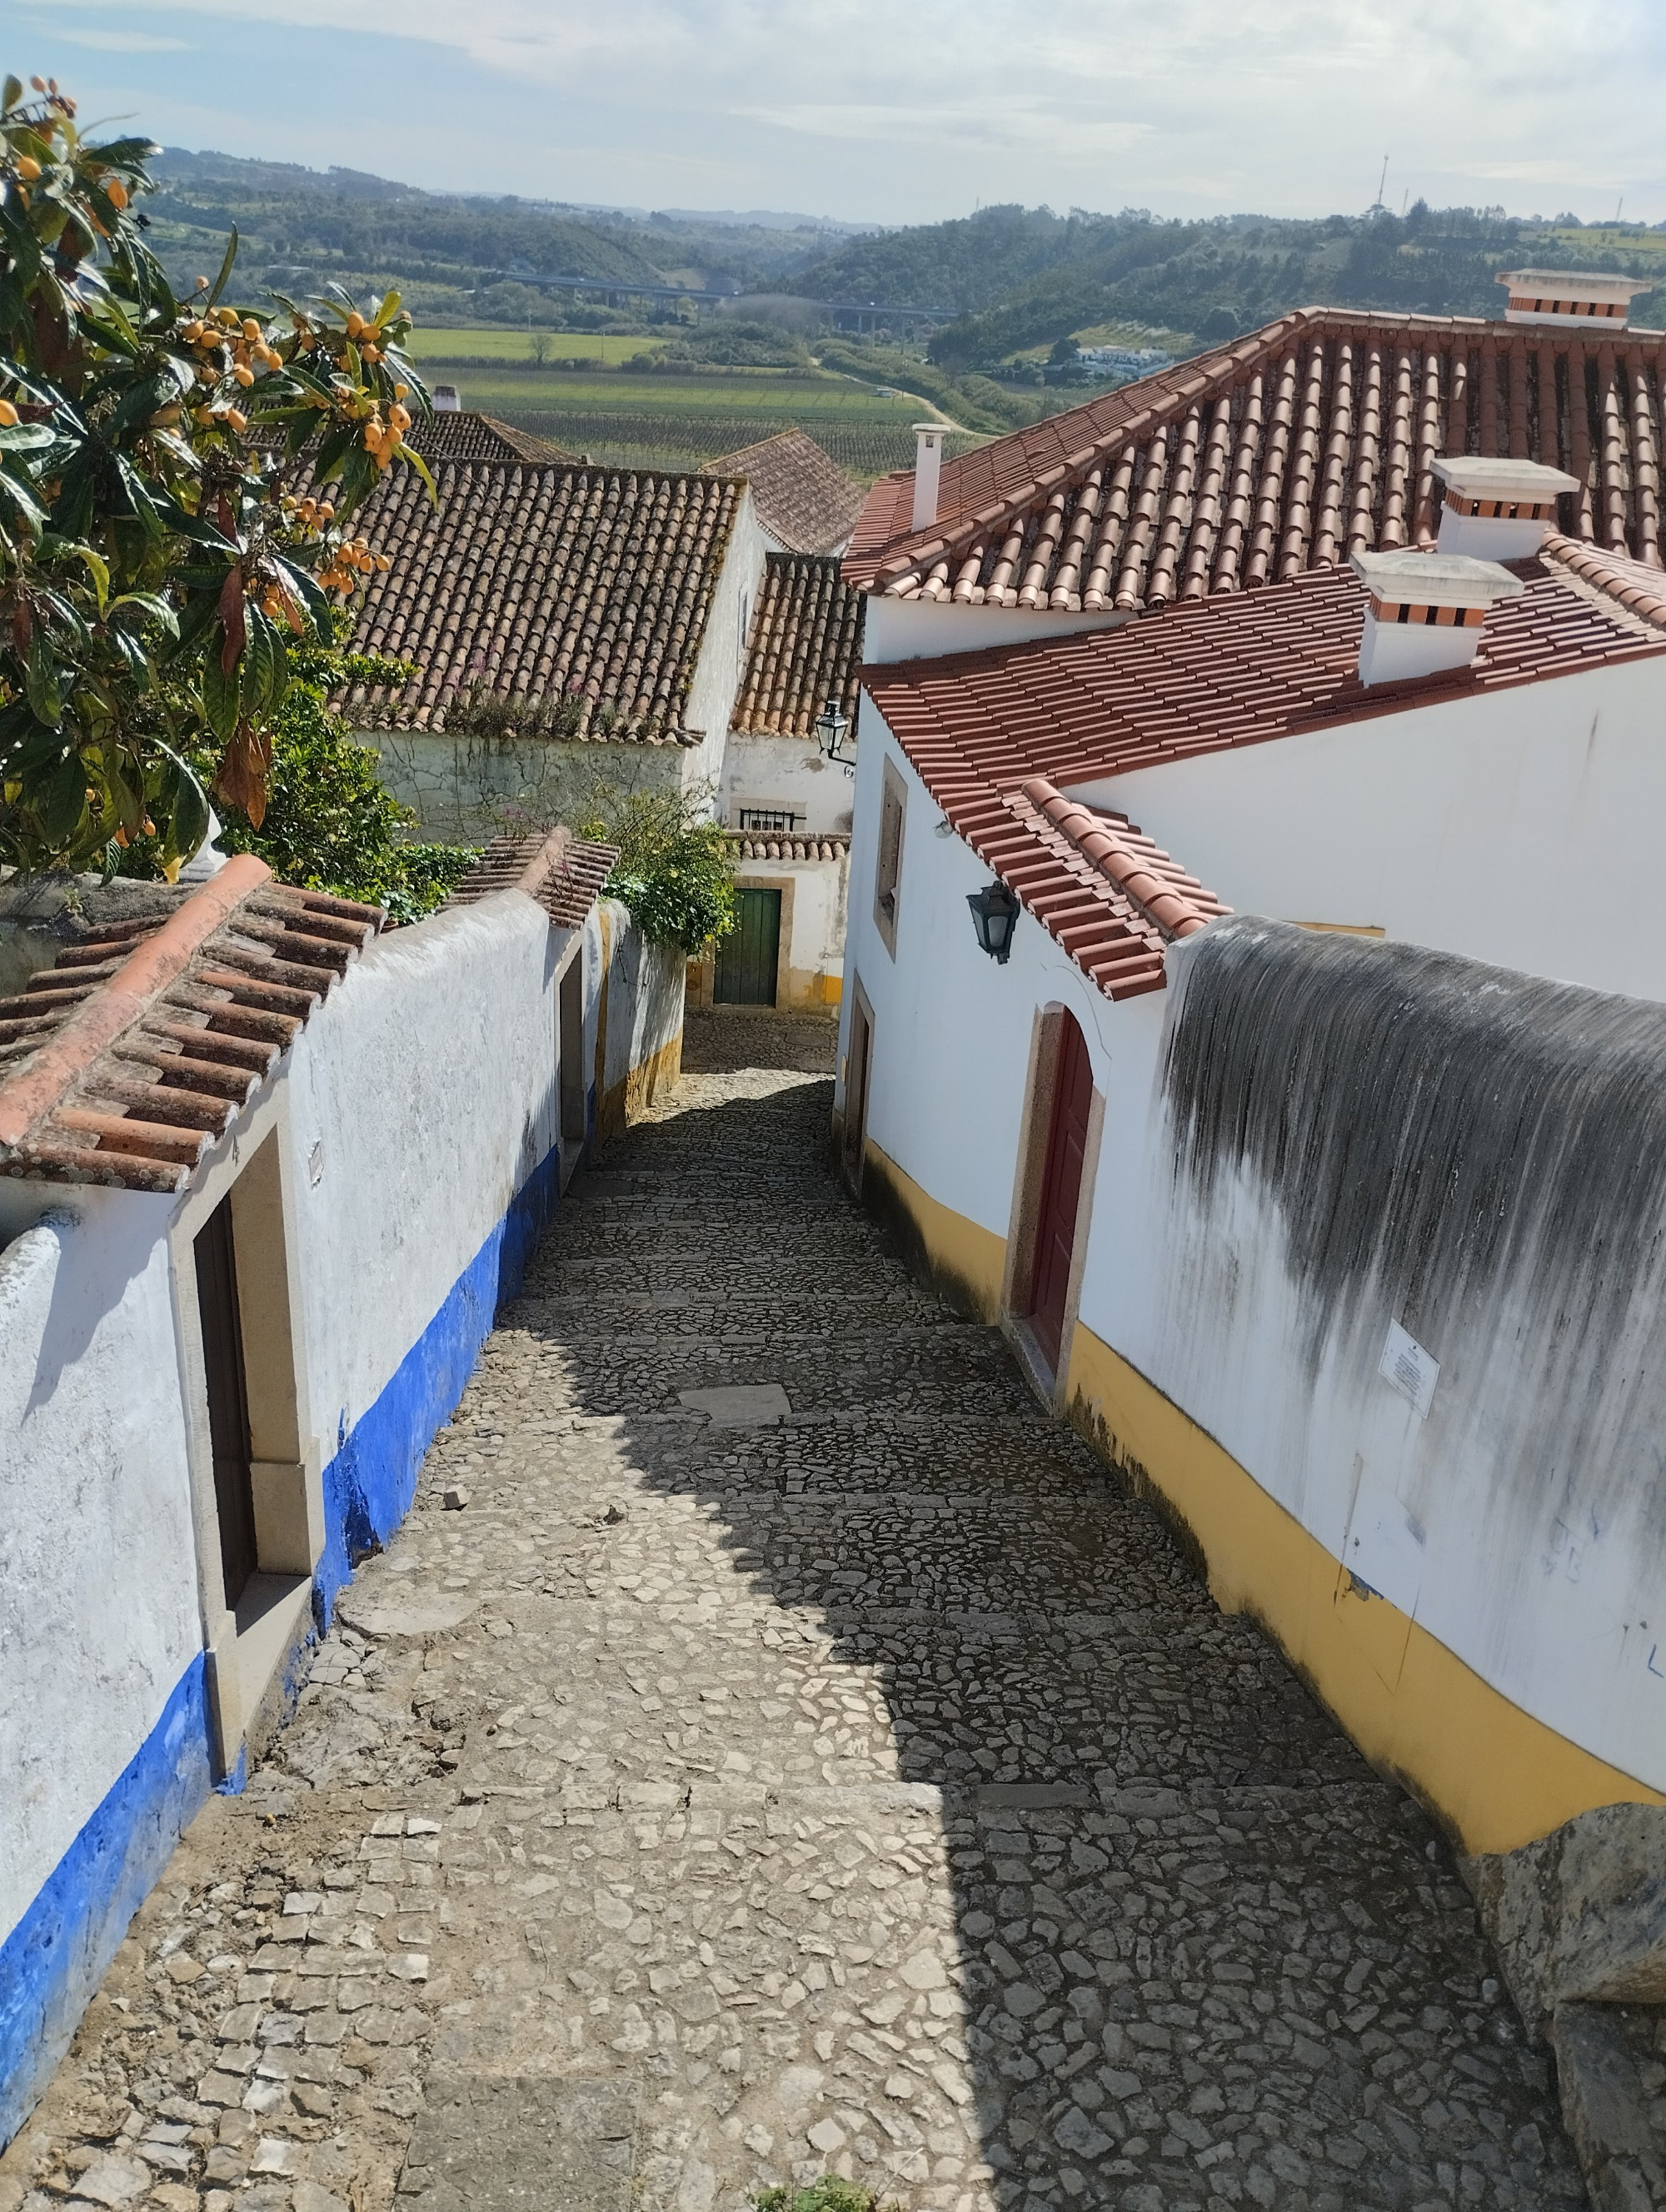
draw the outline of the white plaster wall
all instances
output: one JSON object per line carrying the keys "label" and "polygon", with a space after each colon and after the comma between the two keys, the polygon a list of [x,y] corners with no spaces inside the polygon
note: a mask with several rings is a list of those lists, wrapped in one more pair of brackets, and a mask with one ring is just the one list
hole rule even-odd
{"label": "white plaster wall", "polygon": [[958,605],[893,599],[870,595],[866,610],[864,659],[869,665],[980,651],[991,647],[1030,643],[1088,630],[1119,627],[1131,618],[1125,614],[1085,613]]}
{"label": "white plaster wall", "polygon": [[714,592],[684,710],[685,727],[702,733],[703,759],[697,773],[714,784],[721,783],[724,751],[745,662],[751,617],[757,603],[768,547],[749,486],[744,489]]}
{"label": "white plaster wall", "polygon": [[1125,812],[1235,910],[1298,921],[1380,927],[1389,935],[1539,975],[1657,1000],[1666,998],[1666,872],[1659,864],[1659,824],[1666,819],[1666,660],[1605,668],[1113,776],[1073,787],[1078,796]]}
{"label": "white plaster wall", "polygon": [[789,968],[801,975],[838,976],[843,972],[847,918],[847,861],[792,860],[763,858],[739,860],[733,867],[737,884],[763,888],[791,887],[791,922],[787,956]]}
{"label": "white plaster wall", "polygon": [[[1118,1022],[1079,1317],[1210,1434],[1339,1560],[1358,1504],[1364,1549],[1347,1554],[1359,1572],[1510,1700],[1582,1747],[1655,1788],[1666,1790],[1666,1620],[1659,1603],[1659,1530],[1666,1514],[1665,1418],[1657,1373],[1657,1310],[1640,1277],[1633,1335],[1616,1363],[1626,1382],[1608,1393],[1562,1480],[1547,1486],[1520,1479],[1519,1425],[1531,1423],[1538,1378],[1523,1309],[1506,1282],[1494,1306],[1429,1349],[1442,1364],[1426,1419],[1377,1371],[1393,1312],[1380,1299],[1327,1341],[1316,1374],[1300,1356],[1302,1302],[1286,1267],[1284,1226],[1268,1196],[1240,1180],[1206,1218],[1172,1170],[1172,1146],[1159,1094],[1160,1026]],[[1131,1006],[1171,1015],[1189,954],[1201,939],[1170,951],[1170,991]],[[1651,1231],[1639,1228],[1639,1270],[1645,1270]]]}
{"label": "white plaster wall", "polygon": [[[856,836],[852,852],[840,1066],[847,1052],[853,975],[859,979],[874,1012],[866,1126],[870,1139],[938,1201],[1004,1238],[1009,1224],[1034,1013],[1038,1006],[1066,1005],[1081,1024],[1099,1088],[1109,1056],[1110,1024],[1118,1013],[1031,915],[1019,915],[1007,963],[994,962],[979,948],[966,898],[992,880],[990,872],[958,836],[936,834],[941,814],[870,700],[864,700],[864,746],[857,776]],[[907,794],[894,962],[873,920],[873,868],[883,761],[889,758],[903,781]]]}
{"label": "white plaster wall", "polygon": [[[1160,1084],[1166,1023],[1195,941],[1170,951],[1170,989],[1116,1005],[1104,999],[1030,916],[1020,916],[1005,969],[977,951],[964,899],[988,873],[958,838],[935,836],[936,810],[877,716],[858,785],[848,946],[876,1018],[867,1125],[874,1142],[935,1200],[999,1237],[1007,1233],[1018,1161],[1026,1060],[1035,1012],[1062,1003],[1081,1024],[1105,1108],[1080,1291],[1079,1319],[1211,1435],[1338,1560],[1358,1509],[1358,1571],[1507,1698],[1572,1741],[1651,1786],[1666,1790],[1666,1624],[1658,1597],[1659,1529],[1666,1521],[1666,1410],[1657,1375],[1657,1304],[1641,1276],[1635,1318],[1615,1364],[1631,1380],[1606,1401],[1564,1479],[1548,1486],[1520,1481],[1518,1437],[1536,1388],[1517,1295],[1502,1285],[1496,1310],[1430,1349],[1442,1366],[1426,1420],[1377,1372],[1392,1313],[1366,1303],[1357,1325],[1326,1341],[1316,1373],[1302,1357],[1301,1301],[1286,1270],[1283,1224],[1265,1196],[1241,1184],[1206,1218],[1175,1175]],[[872,872],[881,757],[890,754],[909,790],[894,964],[872,921]]]}
{"label": "white plaster wall", "polygon": [[314,1418],[328,1424],[324,1459],[374,1402],[529,1175],[557,1141],[556,974],[558,941],[541,908],[512,890],[380,937],[352,967],[297,1042],[289,1077],[294,1182]]}
{"label": "white plaster wall", "polygon": [[182,1397],[164,1234],[172,1200],[138,1194],[5,1184],[1,1219],[22,1231],[0,1253],[0,1940],[13,1929],[46,1880],[149,1734],[201,1644]]}
{"label": "white plaster wall", "polygon": [[791,809],[800,817],[800,834],[849,833],[853,819],[854,778],[850,769],[826,759],[812,738],[767,736],[731,732],[724,766],[723,819],[729,826],[739,828],[742,808]]}

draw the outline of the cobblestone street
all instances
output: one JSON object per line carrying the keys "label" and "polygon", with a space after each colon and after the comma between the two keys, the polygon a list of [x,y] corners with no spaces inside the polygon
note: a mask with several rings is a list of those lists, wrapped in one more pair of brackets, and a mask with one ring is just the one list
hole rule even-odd
{"label": "cobblestone street", "polygon": [[1525,2043],[1445,1848],[1408,1800],[1371,1774],[1251,1626],[1219,1615],[1156,1518],[1032,1400],[996,1333],[958,1320],[893,1260],[825,1165],[830,1029],[691,1017],[687,1073],[672,1101],[577,1183],[425,1468],[416,1508],[392,1547],[360,1571],[288,1729],[241,1796],[211,1802],[140,1917],[48,2098],[0,2166],[0,2212],[76,2203],[219,2212],[731,2212],[762,2186],[837,2171],[922,2212],[1077,2205],[1164,2212],[1238,2203],[1303,2212],[1584,2205],[1546,2055]]}

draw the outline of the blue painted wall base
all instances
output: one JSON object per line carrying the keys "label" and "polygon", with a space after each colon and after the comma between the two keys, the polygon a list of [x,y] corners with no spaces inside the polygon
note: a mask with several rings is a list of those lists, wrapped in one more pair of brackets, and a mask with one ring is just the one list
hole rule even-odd
{"label": "blue painted wall base", "polygon": [[[0,2149],[15,2135],[54,2070],[138,1909],[211,1790],[240,1790],[246,1769],[241,1750],[232,1775],[215,1780],[203,1655],[195,1656],[154,1728],[0,1949]],[[344,1418],[337,1453],[323,1473],[326,1543],[314,1577],[314,1609],[320,1634],[356,1562],[386,1544],[411,1506],[423,1460],[437,1429],[454,1412],[501,1304],[518,1293],[530,1254],[560,1201],[559,1153],[552,1152],[537,1166],[372,1407],[348,1432]]]}
{"label": "blue painted wall base", "polygon": [[207,1798],[212,1785],[210,1723],[205,1703],[204,1658],[197,1656],[175,1688],[157,1723],[0,1948],[0,2148],[14,2136],[68,2046],[87,2002],[95,1992],[137,1909],[168,1862],[181,1833]]}

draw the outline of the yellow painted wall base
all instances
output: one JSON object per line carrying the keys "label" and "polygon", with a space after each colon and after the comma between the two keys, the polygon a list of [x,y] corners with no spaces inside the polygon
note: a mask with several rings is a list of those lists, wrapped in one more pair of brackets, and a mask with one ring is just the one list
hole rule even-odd
{"label": "yellow painted wall base", "polygon": [[[1225,1612],[1249,1613],[1266,1631],[1367,1758],[1411,1790],[1444,1824],[1467,1854],[1502,1853],[1547,1834],[1577,1814],[1611,1802],[1666,1803],[1666,1798],[1580,1747],[1511,1703],[1414,1620],[1378,1596],[1362,1595],[1344,1568],[1216,1442],[1110,1347],[1079,1322],[1072,1340],[1067,1388],[1070,1419],[1093,1448],[1160,1506],[1206,1576],[1213,1596]],[[865,1149],[864,1198],[892,1229],[915,1266],[966,1312],[990,1322],[1000,1318],[1006,1242],[936,1201],[870,1140]]]}
{"label": "yellow painted wall base", "polygon": [[958,1309],[975,1318],[991,1322],[999,1320],[1006,1254],[1005,1239],[982,1228],[937,1201],[869,1139],[864,1148],[863,1200],[885,1221],[912,1261]]}
{"label": "yellow painted wall base", "polygon": [[1381,1597],[1360,1595],[1345,1569],[1221,1447],[1117,1353],[1079,1322],[1073,1342],[1067,1393],[1073,1422],[1091,1443],[1176,1517],[1203,1559],[1212,1595],[1225,1612],[1251,1614],[1275,1641],[1369,1759],[1400,1779],[1449,1826],[1464,1851],[1502,1853],[1547,1834],[1581,1812],[1614,1802],[1663,1803],[1666,1799],[1537,1721],[1489,1685],[1428,1632]]}
{"label": "yellow painted wall base", "polygon": [[680,1028],[678,1034],[643,1062],[598,1097],[596,1112],[596,1136],[599,1141],[619,1134],[652,1106],[657,1097],[680,1077],[683,1036]]}

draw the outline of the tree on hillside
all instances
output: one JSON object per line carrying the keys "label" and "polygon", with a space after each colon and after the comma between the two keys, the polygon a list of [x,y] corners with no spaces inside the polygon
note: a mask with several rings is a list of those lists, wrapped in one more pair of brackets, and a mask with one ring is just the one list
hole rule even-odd
{"label": "tree on hillside", "polygon": [[[143,238],[151,145],[137,137],[88,144],[57,84],[7,79],[0,94],[0,861],[26,870],[113,865],[120,849],[147,841],[170,876],[205,835],[209,787],[258,830],[264,812],[274,724],[288,691],[294,653],[333,641],[335,614],[374,567],[387,565],[352,528],[351,515],[385,471],[403,464],[428,473],[403,436],[426,394],[401,349],[410,325],[395,293],[361,313],[344,295],[305,308],[284,301],[266,318],[228,304],[236,234],[216,283],[178,300]],[[312,490],[303,497],[285,487],[286,464],[309,445]]]}

